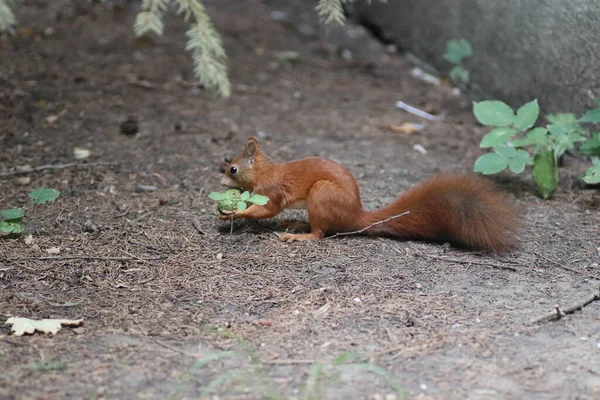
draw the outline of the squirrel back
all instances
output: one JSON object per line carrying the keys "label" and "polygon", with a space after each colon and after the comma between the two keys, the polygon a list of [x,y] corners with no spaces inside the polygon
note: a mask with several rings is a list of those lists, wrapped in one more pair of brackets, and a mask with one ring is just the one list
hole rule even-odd
{"label": "squirrel back", "polygon": [[[473,174],[441,173],[412,187],[388,206],[373,212],[363,211],[359,225],[363,228],[374,225],[364,233],[376,236],[385,236],[408,240],[448,241],[454,244],[477,250],[500,253],[510,250],[516,244],[515,233],[517,227],[516,218],[516,209],[503,193],[499,192],[491,181]],[[407,210],[408,214],[382,224],[372,225],[378,222],[400,214]]]}

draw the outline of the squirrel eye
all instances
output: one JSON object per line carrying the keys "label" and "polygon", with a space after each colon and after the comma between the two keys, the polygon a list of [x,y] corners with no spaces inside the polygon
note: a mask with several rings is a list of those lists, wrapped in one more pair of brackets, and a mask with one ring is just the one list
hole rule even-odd
{"label": "squirrel eye", "polygon": [[238,172],[238,168],[235,166],[231,166],[229,170],[230,174],[236,174]]}

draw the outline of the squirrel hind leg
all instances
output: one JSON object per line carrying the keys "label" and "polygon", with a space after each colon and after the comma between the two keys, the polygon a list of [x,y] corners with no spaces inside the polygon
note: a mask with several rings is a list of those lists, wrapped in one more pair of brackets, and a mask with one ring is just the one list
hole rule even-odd
{"label": "squirrel hind leg", "polygon": [[315,231],[317,232],[313,232],[306,234],[296,234],[286,233],[280,236],[280,241],[288,243],[292,243],[295,241],[318,240],[323,238],[325,236],[319,231]]}

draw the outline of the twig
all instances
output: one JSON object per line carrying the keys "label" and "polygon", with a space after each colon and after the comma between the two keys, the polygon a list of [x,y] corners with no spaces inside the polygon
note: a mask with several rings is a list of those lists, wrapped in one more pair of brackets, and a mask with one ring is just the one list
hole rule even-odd
{"label": "twig", "polygon": [[519,269],[512,267],[493,263],[479,262],[481,261],[464,260],[452,258],[436,256],[432,255],[422,254],[415,254],[422,257],[423,257],[451,262],[459,263],[464,264],[472,264],[486,266],[494,268],[509,270],[515,272]]}
{"label": "twig", "polygon": [[535,324],[546,321],[546,320],[559,319],[566,315],[575,313],[577,311],[582,310],[586,306],[592,302],[600,300],[600,290],[594,294],[589,296],[583,300],[572,306],[561,310],[558,305],[555,306],[555,310],[545,315],[535,319],[531,321],[531,324]]}
{"label": "twig", "polygon": [[427,119],[431,121],[434,121],[442,119],[440,116],[436,116],[419,109],[409,105],[401,101],[396,102],[396,107],[404,110],[414,115]]}
{"label": "twig", "polygon": [[147,258],[131,257],[108,257],[86,256],[53,256],[31,257],[24,257],[8,258],[5,260],[12,261],[33,260],[42,261],[65,260],[81,260],[104,261],[150,261],[166,259],[167,257],[165,254],[160,256]]}
{"label": "twig", "polygon": [[589,278],[597,280],[600,280],[600,277],[594,275],[588,274],[585,272],[580,271],[567,266],[536,252],[534,252],[534,254],[568,271],[583,275]]}
{"label": "twig", "polygon": [[328,239],[340,236],[344,236],[349,235],[358,234],[362,233],[371,228],[378,225],[388,222],[397,218],[399,218],[408,214],[410,214],[410,211],[406,211],[402,213],[371,224],[366,227],[359,230],[348,232],[343,232],[337,233],[331,236],[326,237],[325,239]]}
{"label": "twig", "polygon": [[84,163],[75,162],[71,163],[63,164],[43,165],[29,169],[10,171],[0,172],[0,177],[6,177],[16,175],[27,174],[33,172],[37,172],[45,170],[56,170],[69,168],[73,167],[84,166],[96,166],[101,165],[108,166],[115,165],[115,163]]}
{"label": "twig", "polygon": [[273,359],[271,360],[266,360],[265,359],[264,364],[277,365],[283,365],[302,364],[313,364],[317,361],[313,359]]}
{"label": "twig", "polygon": [[197,218],[193,218],[192,221],[193,226],[202,236],[205,232],[202,229],[200,225],[200,223],[198,219]]}

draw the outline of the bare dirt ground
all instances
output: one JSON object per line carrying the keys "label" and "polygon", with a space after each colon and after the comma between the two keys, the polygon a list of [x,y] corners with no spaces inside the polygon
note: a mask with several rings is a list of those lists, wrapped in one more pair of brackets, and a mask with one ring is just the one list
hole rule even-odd
{"label": "bare dirt ground", "polygon": [[[503,257],[479,255],[441,245],[359,237],[336,238],[315,243],[281,244],[273,232],[274,222],[237,222],[231,235],[228,224],[219,222],[208,192],[218,190],[223,157],[238,153],[248,135],[258,135],[267,151],[282,161],[316,154],[340,162],[357,177],[367,209],[381,206],[415,183],[441,170],[471,170],[484,129],[474,124],[468,98],[410,77],[411,65],[355,26],[327,30],[318,24],[312,2],[250,1],[207,1],[207,6],[229,54],[233,96],[227,100],[215,98],[192,83],[190,56],[183,50],[185,26],[177,17],[169,17],[164,37],[136,42],[131,28],[138,5],[88,7],[85,2],[29,1],[19,7],[20,35],[0,42],[0,171],[11,171],[20,166],[73,163],[72,148],[80,145],[93,151],[89,165],[0,178],[0,208],[27,208],[24,237],[0,241],[0,322],[11,316],[85,318],[83,328],[61,330],[56,336],[12,336],[8,327],[0,326],[0,399],[151,399],[211,397],[225,399],[389,399],[406,397],[426,399],[600,399],[600,302],[595,302],[564,319],[531,325],[531,319],[576,303],[599,290],[599,193],[576,185],[582,165],[570,157],[561,171],[562,184],[552,201],[540,201],[527,176],[503,175],[495,179],[516,198],[522,213],[521,248]],[[394,107],[396,100],[446,113],[445,120],[427,124],[425,131],[409,136],[385,130],[386,125],[423,121]],[[35,187],[51,187],[63,191],[57,203],[32,208],[26,193]],[[119,124],[132,114],[139,119],[140,132],[134,137],[119,133]],[[298,50],[302,62],[280,66],[272,52]],[[289,17],[281,22],[270,17],[273,10],[284,11]],[[140,191],[138,185],[156,185],[156,191]],[[59,255],[47,255],[50,247],[60,247]],[[424,155],[412,148],[417,143],[428,151]],[[191,223],[197,217],[202,235]],[[23,241],[31,233],[33,244]]]}

